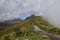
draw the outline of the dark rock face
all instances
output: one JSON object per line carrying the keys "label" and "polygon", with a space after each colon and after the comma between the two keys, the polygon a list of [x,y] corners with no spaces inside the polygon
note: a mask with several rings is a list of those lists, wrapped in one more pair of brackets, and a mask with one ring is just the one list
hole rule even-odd
{"label": "dark rock face", "polygon": [[0,22],[0,29],[4,28],[15,25],[16,24],[20,22],[21,21],[23,21],[21,19],[17,18],[18,19],[9,20],[2,22]]}
{"label": "dark rock face", "polygon": [[0,30],[1,30],[9,26],[12,26],[12,24],[4,23],[0,23]]}
{"label": "dark rock face", "polygon": [[[24,21],[19,18],[16,18],[16,19],[4,21],[5,22],[0,22],[0,28],[4,28],[10,26],[20,23],[22,21]],[[31,16],[26,18],[25,20],[29,19],[30,18],[35,17],[35,15],[31,15]]]}
{"label": "dark rock face", "polygon": [[16,19],[4,21],[6,23],[17,23],[23,20],[19,19],[21,18],[16,18]]}
{"label": "dark rock face", "polygon": [[36,16],[34,15],[30,15],[32,16],[25,18],[28,19]]}

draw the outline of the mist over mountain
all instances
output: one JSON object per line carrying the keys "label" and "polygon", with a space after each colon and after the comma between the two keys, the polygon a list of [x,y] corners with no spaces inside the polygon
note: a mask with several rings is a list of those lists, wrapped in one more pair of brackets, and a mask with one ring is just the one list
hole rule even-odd
{"label": "mist over mountain", "polygon": [[43,16],[41,16],[47,20],[47,21],[55,26],[59,27],[60,29],[60,0],[41,0],[41,7],[40,8],[43,14]]}
{"label": "mist over mountain", "polygon": [[[29,15],[34,14],[36,13],[34,12],[38,12],[38,11],[40,8],[40,0],[0,0],[0,23],[2,21],[9,20],[17,18],[19,18],[21,14],[26,13],[31,14]],[[37,13],[37,14],[38,14],[39,13]]]}
{"label": "mist over mountain", "polygon": [[10,26],[17,24],[18,24],[23,21],[27,20],[27,19],[35,17],[35,15],[32,15],[28,17],[23,20],[19,18],[14,19],[10,20],[5,20],[7,21],[0,22],[0,28],[4,28]]}
{"label": "mist over mountain", "polygon": [[34,14],[35,15],[40,16],[40,14],[44,14],[41,16],[46,19],[47,21],[48,19],[48,23],[49,22],[55,26],[60,27],[60,0],[0,0],[0,23],[2,21],[9,20],[17,18],[19,18],[21,14],[26,13],[30,14],[30,15]]}

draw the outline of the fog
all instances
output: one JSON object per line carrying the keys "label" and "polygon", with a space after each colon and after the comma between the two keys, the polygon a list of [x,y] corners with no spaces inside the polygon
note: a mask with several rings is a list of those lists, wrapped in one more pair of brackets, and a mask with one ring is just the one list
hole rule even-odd
{"label": "fog", "polygon": [[10,20],[15,18],[19,18],[21,14],[25,13],[29,13],[27,14],[31,15],[33,14],[37,16],[43,15],[41,16],[46,19],[48,22],[57,27],[60,27],[60,0],[0,0],[0,23],[1,21]]}
{"label": "fog", "polygon": [[48,19],[48,22],[55,26],[60,28],[60,0],[42,0],[41,3],[41,11],[43,14],[43,16],[42,17],[46,19],[47,21]]}
{"label": "fog", "polygon": [[30,14],[28,15],[37,14],[35,13],[39,14],[37,13],[40,8],[40,0],[0,0],[0,22],[7,20],[11,20],[17,18],[18,18],[22,15],[21,14],[26,13]]}

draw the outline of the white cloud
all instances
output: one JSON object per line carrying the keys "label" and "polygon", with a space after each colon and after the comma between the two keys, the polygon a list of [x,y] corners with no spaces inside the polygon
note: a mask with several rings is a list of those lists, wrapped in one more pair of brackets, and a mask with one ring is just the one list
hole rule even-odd
{"label": "white cloud", "polygon": [[[37,12],[39,9],[40,8],[40,0],[0,0],[0,21],[9,20],[14,18],[18,18],[20,16],[20,14],[24,13],[24,12],[28,12],[29,14],[32,14],[33,12]],[[29,12],[30,12],[30,13]],[[35,13],[34,13],[35,14]]]}
{"label": "white cloud", "polygon": [[51,24],[57,26],[55,27],[60,27],[60,0],[41,0],[41,7],[40,7],[42,11],[43,15],[44,18],[48,20]]}
{"label": "white cloud", "polygon": [[[51,24],[56,25],[59,27],[60,25],[60,0],[0,0],[0,21],[8,20],[16,18],[19,18],[20,16],[20,14],[28,12],[26,13],[29,13],[30,15],[33,14],[34,14],[38,16],[41,15],[46,19],[48,19],[48,20]],[[44,14],[41,14],[42,13]]]}

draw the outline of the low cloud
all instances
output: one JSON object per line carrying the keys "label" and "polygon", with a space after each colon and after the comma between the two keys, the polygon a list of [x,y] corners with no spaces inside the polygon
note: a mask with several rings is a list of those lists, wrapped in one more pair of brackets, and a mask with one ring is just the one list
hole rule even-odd
{"label": "low cloud", "polygon": [[48,22],[55,26],[60,28],[60,0],[41,0],[41,9],[40,7],[42,14],[43,12],[43,16],[47,21],[48,19]]}
{"label": "low cloud", "polygon": [[[41,16],[48,20],[48,22],[49,22],[54,25],[58,27],[60,27],[60,0],[0,0],[0,21],[10,20],[15,18],[19,18],[21,14],[25,13],[29,13],[30,15],[34,14],[38,16],[40,15],[43,15]],[[44,14],[42,14],[42,13],[43,13]]]}
{"label": "low cloud", "polygon": [[10,20],[15,18],[19,18],[20,15],[25,12],[25,13],[28,12],[31,16],[31,14],[35,14],[37,11],[38,13],[38,11],[40,8],[40,0],[0,0],[0,21]]}

